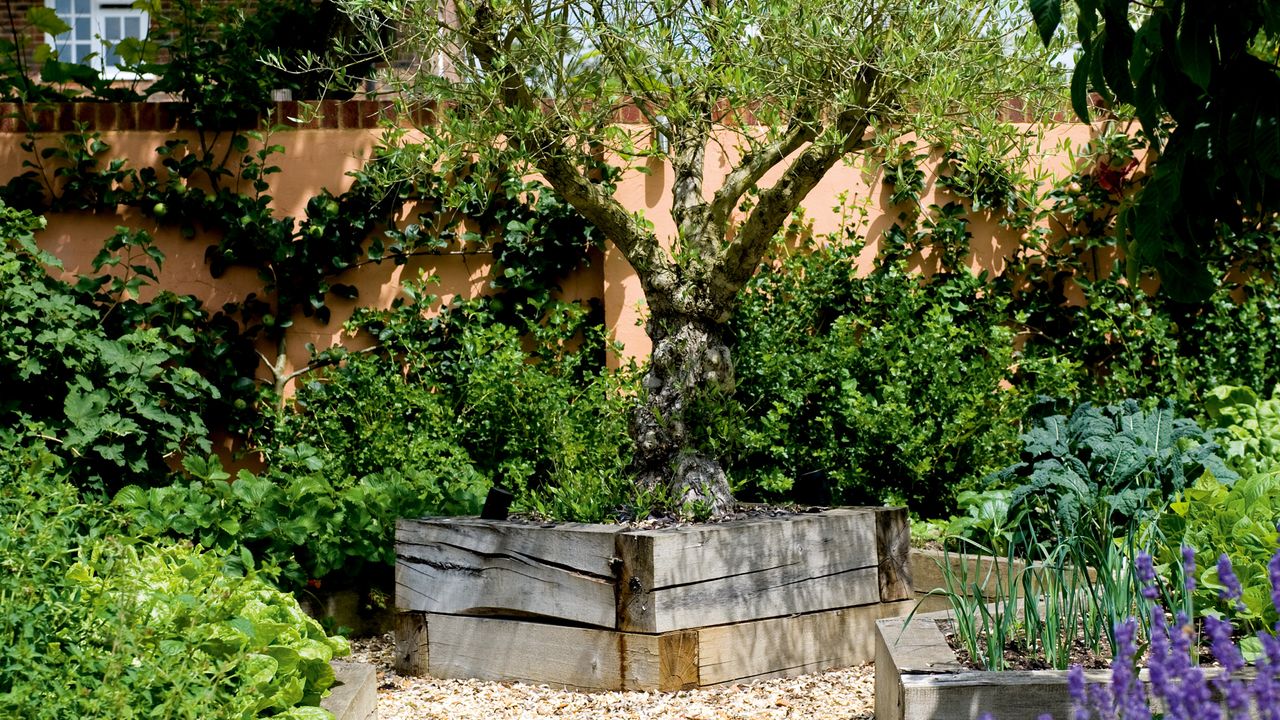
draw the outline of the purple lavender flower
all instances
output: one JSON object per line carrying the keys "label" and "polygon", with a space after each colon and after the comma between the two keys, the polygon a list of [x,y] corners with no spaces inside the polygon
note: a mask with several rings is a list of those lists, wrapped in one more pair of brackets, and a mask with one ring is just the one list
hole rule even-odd
{"label": "purple lavender flower", "polygon": [[1206,631],[1210,638],[1214,656],[1227,672],[1234,672],[1244,667],[1244,661],[1238,647],[1233,643],[1232,638],[1233,627],[1230,621],[1212,616],[1207,616],[1204,623]]}
{"label": "purple lavender flower", "polygon": [[1259,633],[1258,638],[1264,647],[1264,654],[1256,663],[1257,673],[1250,689],[1261,720],[1280,720],[1280,685],[1277,681],[1277,674],[1280,670],[1275,661],[1275,657],[1280,657],[1280,640],[1274,634]]}
{"label": "purple lavender flower", "polygon": [[[1101,719],[1117,717],[1115,697],[1110,686],[1102,684],[1096,684],[1087,686],[1088,703],[1083,718],[1087,720],[1091,715]],[[1080,720],[1079,715],[1076,720]]]}
{"label": "purple lavender flower", "polygon": [[[1273,607],[1280,611],[1280,552],[1277,552],[1268,563],[1269,579],[1272,587],[1271,596]],[[1278,623],[1276,630],[1280,634],[1280,623]]]}
{"label": "purple lavender flower", "polygon": [[1137,575],[1141,585],[1141,595],[1148,600],[1156,600],[1159,596],[1159,591],[1156,584],[1156,578],[1152,558],[1146,551],[1139,551],[1135,563]]}
{"label": "purple lavender flower", "polygon": [[[1196,628],[1185,611],[1177,613],[1171,626],[1164,608],[1154,603],[1150,615],[1148,664],[1151,684],[1151,698],[1162,702],[1167,720],[1222,720],[1224,715],[1230,720],[1258,717],[1262,720],[1280,720],[1280,622],[1273,633],[1258,634],[1263,651],[1251,682],[1239,678],[1246,664],[1240,647],[1233,642],[1233,628],[1230,620],[1215,616],[1204,619],[1204,631],[1221,669],[1210,681],[1195,660]],[[1146,690],[1136,676],[1134,657],[1136,653],[1137,621],[1131,618],[1114,626],[1115,656],[1112,665],[1112,679],[1109,685],[1086,685],[1083,670],[1074,666],[1068,676],[1068,686],[1073,702],[1073,720],[1151,720]],[[1224,587],[1221,598],[1240,604],[1240,584],[1225,554],[1217,563],[1218,577]],[[1143,597],[1155,599],[1147,590],[1156,584],[1151,558],[1142,554],[1135,558],[1136,573],[1143,586]],[[1190,593],[1195,587],[1194,551],[1182,548],[1184,586]],[[1280,612],[1280,552],[1276,553],[1268,567],[1273,586],[1272,601]]]}
{"label": "purple lavender flower", "polygon": [[1079,665],[1072,665],[1068,671],[1068,691],[1074,709],[1073,720],[1090,720],[1089,701],[1083,668]]}
{"label": "purple lavender flower", "polygon": [[1280,672],[1280,638],[1273,634],[1259,633],[1259,637],[1262,643],[1264,654],[1269,663]]}
{"label": "purple lavender flower", "polygon": [[1230,621],[1210,616],[1205,618],[1205,629],[1210,638],[1213,654],[1222,667],[1222,672],[1214,678],[1214,686],[1226,701],[1229,717],[1235,720],[1245,720],[1249,717],[1248,708],[1249,701],[1246,684],[1231,675],[1243,668],[1245,663],[1240,651],[1232,640],[1233,627]]}
{"label": "purple lavender flower", "polygon": [[1136,647],[1137,621],[1132,618],[1116,623],[1114,629],[1116,649],[1112,665],[1112,682],[1114,706],[1118,716],[1127,720],[1147,720],[1151,717],[1143,685],[1138,682],[1134,666]]}
{"label": "purple lavender flower", "polygon": [[1151,610],[1149,658],[1149,673],[1153,694],[1158,697],[1167,697],[1171,689],[1167,667],[1169,660],[1169,632],[1164,609],[1155,605]]}
{"label": "purple lavender flower", "polygon": [[1220,583],[1224,586],[1219,593],[1220,598],[1232,603],[1236,609],[1243,609],[1241,584],[1234,571],[1230,559],[1224,552],[1218,560],[1217,571]]}

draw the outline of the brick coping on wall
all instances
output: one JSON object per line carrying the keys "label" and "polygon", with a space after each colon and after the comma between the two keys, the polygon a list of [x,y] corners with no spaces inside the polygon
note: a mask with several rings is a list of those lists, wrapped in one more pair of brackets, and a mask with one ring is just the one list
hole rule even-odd
{"label": "brick coping on wall", "polygon": [[[94,131],[149,131],[166,132],[197,129],[185,111],[185,104],[177,101],[124,103],[89,101],[72,101],[51,103],[28,103],[0,102],[0,134],[24,134],[28,132],[71,132],[80,124]],[[270,103],[267,119],[271,126],[281,126],[293,129],[374,129],[386,122],[403,125],[429,125],[434,114],[434,105],[422,105],[404,112],[389,100],[354,100],[284,101]],[[623,124],[644,123],[644,119],[638,107],[618,107],[617,120]],[[1008,122],[1027,122],[1020,101],[1014,100],[1002,113]],[[1054,121],[1068,121],[1068,112],[1056,114]]]}
{"label": "brick coping on wall", "polygon": [[[67,132],[75,130],[78,124],[95,131],[151,131],[166,132],[197,129],[185,111],[186,104],[179,102],[135,102],[123,103],[87,101],[50,103],[0,103],[0,133]],[[266,119],[270,125],[302,129],[370,129],[378,127],[385,121],[404,123],[428,123],[432,116],[432,108],[424,106],[403,113],[391,100],[323,100],[319,101],[284,101],[271,103]]]}

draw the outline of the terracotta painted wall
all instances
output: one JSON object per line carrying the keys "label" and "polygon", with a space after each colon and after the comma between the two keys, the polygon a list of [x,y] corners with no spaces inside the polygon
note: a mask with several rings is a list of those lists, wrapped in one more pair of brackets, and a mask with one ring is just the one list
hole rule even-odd
{"label": "terracotta painted wall", "polygon": [[[306,200],[324,187],[337,194],[350,187],[347,173],[361,166],[378,142],[377,118],[392,112],[384,102],[325,103],[308,123],[271,136],[269,141],[287,148],[274,162],[283,170],[272,178],[273,209],[281,216],[303,216]],[[262,287],[252,270],[234,269],[216,281],[209,276],[203,253],[214,238],[184,239],[173,230],[127,209],[114,215],[61,215],[51,218],[39,241],[64,260],[69,274],[88,269],[90,260],[118,224],[140,227],[153,233],[167,257],[161,278],[164,289],[198,296],[214,309]],[[898,209],[887,207],[889,190],[876,170],[854,166],[839,166],[813,190],[803,205],[810,233],[821,236],[838,231],[842,222],[854,222],[858,235],[871,239],[864,252],[864,267],[869,267],[878,245],[876,239],[896,218]],[[121,107],[84,103],[45,110],[40,118],[44,127],[70,129],[77,117],[98,127],[113,156],[127,157],[134,166],[159,165],[154,149],[176,135],[195,140],[193,131],[183,128],[173,107],[152,103]],[[415,259],[406,266],[370,265],[340,280],[357,286],[361,303],[385,308],[399,295],[401,283],[423,271],[440,277],[439,294],[446,299],[458,294],[467,297],[485,292],[491,258],[482,252]],[[651,346],[642,328],[644,297],[629,265],[616,249],[609,248],[601,261],[562,283],[567,298],[602,297],[608,323],[629,356],[646,356]],[[646,173],[628,171],[619,182],[618,197],[625,206],[644,213],[661,237],[669,239],[675,231],[669,211],[672,176],[668,167],[653,163]],[[333,319],[326,325],[300,318],[290,333],[289,366],[297,367],[306,360],[305,343],[321,347],[354,341],[342,335],[341,324],[355,307],[353,301],[332,300]],[[971,216],[973,267],[999,273],[1006,254],[1019,240],[988,217]],[[0,182],[22,171],[27,154],[19,148],[24,128],[1,106],[0,141]],[[1042,143],[1046,155],[1041,166],[1055,173],[1065,172],[1067,157],[1061,146],[1064,140],[1079,148],[1089,139],[1089,126],[1065,125],[1046,130]],[[733,151],[716,146],[706,154],[710,177],[724,177]],[[924,204],[948,201],[935,192],[936,169],[929,166]],[[297,103],[281,103],[276,109],[276,120],[300,117]],[[928,256],[917,259],[922,272],[932,270]],[[56,133],[39,135],[42,142],[58,137]]]}
{"label": "terracotta painted wall", "polygon": [[[879,249],[879,238],[896,220],[901,209],[890,206],[890,189],[876,165],[858,162],[836,166],[810,193],[802,205],[809,233],[818,238],[837,233],[852,223],[857,235],[868,240],[859,265],[868,272]],[[631,356],[645,356],[652,346],[643,329],[643,296],[638,280],[619,251],[610,248],[605,261],[605,297],[606,321]],[[645,172],[628,172],[619,183],[617,196],[627,208],[644,212],[661,238],[673,238],[676,228],[670,212],[673,177],[669,168],[655,163]],[[1016,249],[1021,238],[998,224],[998,219],[986,214],[970,213],[971,266],[975,271],[988,270],[993,276],[1003,271],[1008,255]],[[1040,168],[1056,176],[1068,174],[1072,147],[1078,152],[1091,138],[1092,127],[1081,124],[1066,124],[1045,129],[1037,142],[1041,150]],[[706,154],[707,177],[717,179],[707,183],[706,192],[715,192],[734,159],[731,148],[712,146]],[[932,203],[942,205],[955,198],[936,189],[937,165],[926,165],[926,186],[920,203],[925,207]],[[936,271],[936,263],[927,256],[917,258],[917,269],[927,273]],[[776,179],[776,172],[763,178],[760,185],[767,186]],[[1028,132],[1037,131],[1033,126],[1019,126]]]}

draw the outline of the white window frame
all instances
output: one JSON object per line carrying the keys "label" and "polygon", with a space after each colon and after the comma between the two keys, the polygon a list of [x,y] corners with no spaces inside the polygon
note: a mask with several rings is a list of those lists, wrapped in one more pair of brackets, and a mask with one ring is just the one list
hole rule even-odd
{"label": "white window frame", "polygon": [[[58,12],[59,18],[73,27],[69,32],[56,36],[45,34],[45,43],[58,51],[59,59],[65,62],[78,61],[84,63],[83,59],[76,60],[70,50],[75,46],[88,47],[85,54],[94,53],[87,64],[99,71],[105,80],[142,80],[145,76],[138,73],[121,70],[117,65],[106,65],[108,42],[103,39],[107,34],[108,19],[117,20],[123,25],[127,19],[137,18],[144,40],[150,32],[150,17],[147,11],[135,8],[129,0],[64,0],[62,4],[71,6],[71,14],[65,14],[58,11],[59,0],[46,0],[46,6]],[[88,29],[88,37],[82,37],[86,24]],[[88,13],[75,11],[88,6]],[[82,31],[77,35],[77,26]],[[77,23],[84,19],[87,23]]]}

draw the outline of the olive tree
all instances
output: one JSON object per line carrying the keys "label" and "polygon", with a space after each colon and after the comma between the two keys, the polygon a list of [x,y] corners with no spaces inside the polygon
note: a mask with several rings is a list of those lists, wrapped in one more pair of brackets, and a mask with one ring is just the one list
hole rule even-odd
{"label": "olive tree", "polygon": [[[1041,89],[1059,85],[1049,60],[1057,50],[1040,47],[1018,7],[978,0],[451,0],[345,0],[347,13],[378,28],[406,98],[433,102],[439,111],[426,133],[426,164],[446,154],[484,159],[497,152],[535,172],[607,236],[633,268],[644,291],[652,353],[632,421],[637,483],[670,488],[676,506],[719,515],[732,506],[731,492],[722,465],[691,442],[695,410],[734,390],[734,363],[726,326],[743,286],[757,271],[774,238],[813,187],[837,164],[909,131],[919,137],[969,121],[991,123],[1007,99],[1027,100]],[[615,163],[666,161],[673,175],[671,206],[675,237],[659,237],[645,217],[622,206],[596,171],[602,156]],[[641,131],[619,126],[619,111],[628,108],[644,117]],[[725,153],[727,170],[708,160],[710,151]]]}

